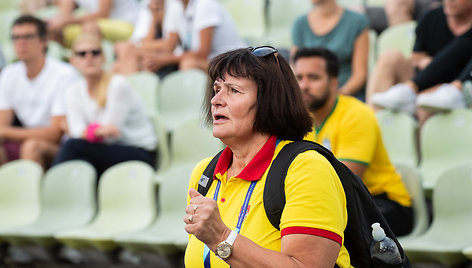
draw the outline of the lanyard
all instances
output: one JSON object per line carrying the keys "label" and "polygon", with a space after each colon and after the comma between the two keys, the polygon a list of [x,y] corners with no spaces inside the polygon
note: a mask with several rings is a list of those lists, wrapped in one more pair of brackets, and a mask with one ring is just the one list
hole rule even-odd
{"label": "lanyard", "polygon": [[[238,222],[235,230],[238,234],[239,233],[243,222],[244,221],[249,202],[257,181],[252,181],[250,185],[247,193],[242,207],[238,218]],[[204,246],[204,267],[207,268],[211,268],[210,261],[210,251],[206,244]],[[213,199],[216,201],[217,199],[221,183],[221,181],[218,181],[218,183],[216,187]]]}

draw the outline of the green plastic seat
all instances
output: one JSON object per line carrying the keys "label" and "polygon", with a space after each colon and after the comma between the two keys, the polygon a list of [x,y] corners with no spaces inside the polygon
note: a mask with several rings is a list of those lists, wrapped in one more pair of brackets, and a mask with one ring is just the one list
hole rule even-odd
{"label": "green plastic seat", "polygon": [[149,72],[137,72],[129,76],[128,75],[128,80],[133,88],[136,90],[143,100],[147,114],[153,122],[154,128],[158,138],[157,142],[158,142],[157,146],[159,155],[157,158],[156,168],[163,169],[167,168],[169,164],[169,146],[167,136],[167,131],[161,118],[158,113],[158,92],[160,81],[156,74]]}
{"label": "green plastic seat", "polygon": [[378,37],[377,34],[374,30],[370,29],[368,32],[368,40],[369,44],[368,57],[368,72],[369,74],[372,73],[373,69],[374,69],[377,58],[376,51],[377,45],[377,41]]}
{"label": "green plastic seat", "polygon": [[178,165],[182,163],[189,163],[195,165],[204,158],[216,155],[220,150],[224,148],[224,144],[218,139],[214,137],[210,128],[204,126],[200,118],[194,118],[186,121],[182,124],[173,132],[171,140],[171,166]]}
{"label": "green plastic seat", "polygon": [[0,167],[0,230],[3,230],[28,224],[34,221],[38,216],[40,212],[40,200],[39,196],[41,179],[43,171],[40,165],[35,162],[27,160],[17,160],[5,164]]}
{"label": "green plastic seat", "polygon": [[302,15],[307,14],[311,10],[312,6],[309,0],[272,0],[268,2],[268,20],[267,43],[279,48],[285,48],[289,49],[292,45],[292,37],[291,39],[292,26],[296,19]]}
{"label": "green plastic seat", "polygon": [[472,162],[455,166],[443,172],[442,173],[435,186],[433,194],[433,221],[429,229],[423,234],[412,239],[402,241],[402,246],[411,262],[438,262],[446,266],[458,265],[466,261],[466,257],[462,254],[462,250],[466,247],[472,244],[472,230],[470,226],[472,219],[472,178]]}
{"label": "green plastic seat", "polygon": [[397,171],[401,175],[403,183],[404,183],[411,197],[412,201],[412,205],[414,213],[414,224],[413,229],[411,233],[405,236],[399,237],[400,242],[404,239],[408,239],[413,238],[425,232],[429,226],[429,215],[426,200],[422,186],[421,176],[418,169],[416,167],[405,164],[396,164],[395,167]]}
{"label": "green plastic seat", "polygon": [[0,231],[0,236],[13,245],[34,244],[45,246],[50,246],[56,243],[53,237],[55,232],[68,228],[74,228],[84,226],[90,222],[96,213],[96,172],[92,165],[84,161],[78,160],[75,160],[62,163],[49,169],[45,174],[41,189],[41,213],[37,219],[30,224],[23,227],[11,229],[6,231]]}
{"label": "green plastic seat", "polygon": [[243,39],[249,44],[254,46],[259,44],[260,40],[264,36],[266,32],[265,17],[265,0],[226,0],[220,2],[224,7],[231,15],[237,27],[239,36]]}
{"label": "green plastic seat", "polygon": [[158,98],[158,111],[168,131],[171,132],[179,125],[188,119],[200,116],[202,113],[201,109],[207,85],[207,76],[203,71],[197,70],[186,70],[184,71],[177,71],[170,74],[163,79],[160,85],[160,90]]}
{"label": "green plastic seat", "polygon": [[390,159],[394,163],[398,163],[416,167],[418,163],[417,136],[417,122],[411,115],[401,112],[384,109],[376,112],[377,119],[382,133],[382,138]]}
{"label": "green plastic seat", "polygon": [[462,109],[443,113],[437,113],[426,121],[421,129],[420,138],[420,148],[422,160],[419,166],[423,181],[423,188],[425,189],[427,197],[431,196],[431,192],[435,186],[438,177],[445,171],[456,165],[469,162],[472,155],[472,144],[470,138],[472,135],[472,110]]}
{"label": "green plastic seat", "polygon": [[55,238],[69,247],[78,249],[87,248],[94,248],[103,251],[109,251],[117,247],[112,238],[119,234],[127,232],[135,232],[147,228],[155,218],[156,214],[156,201],[154,183],[153,179],[154,171],[148,164],[138,161],[128,161],[113,166],[106,170],[99,180],[98,193],[98,212],[96,218],[88,225],[84,227],[60,231],[55,234]]}
{"label": "green plastic seat", "polygon": [[180,165],[179,168],[170,169],[157,175],[156,180],[159,184],[159,200],[158,200],[160,212],[156,220],[149,229],[144,231],[130,234],[126,234],[115,237],[115,241],[121,246],[134,252],[145,251],[155,251],[161,254],[170,254],[178,250],[185,249],[188,239],[188,235],[184,229],[183,215],[185,214],[186,200],[189,179],[194,165]]}
{"label": "green plastic seat", "polygon": [[148,114],[152,114],[156,112],[158,103],[157,98],[158,97],[159,79],[157,75],[153,73],[144,71],[142,72],[137,72],[129,76],[128,75],[128,80],[132,87],[138,92],[141,97],[143,101]]}
{"label": "green plastic seat", "polygon": [[409,58],[412,52],[415,39],[415,32],[416,24],[415,20],[410,22],[407,22],[397,25],[389,27],[382,32],[379,36],[377,42],[377,55],[381,55],[385,51],[392,49],[400,51],[407,58]]}
{"label": "green plastic seat", "polygon": [[[0,7],[0,42],[3,44],[11,41],[11,28],[14,21],[20,14],[19,10],[15,9],[1,9]],[[0,3],[5,3],[3,2],[7,0],[2,0],[4,1],[0,1]]]}

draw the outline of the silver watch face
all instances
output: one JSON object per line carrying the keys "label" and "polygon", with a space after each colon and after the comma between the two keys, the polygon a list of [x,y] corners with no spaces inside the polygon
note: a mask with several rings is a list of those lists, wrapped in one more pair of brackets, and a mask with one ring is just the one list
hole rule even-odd
{"label": "silver watch face", "polygon": [[232,253],[232,249],[231,245],[226,242],[223,242],[218,245],[216,249],[216,252],[219,257],[223,259],[227,259],[231,254]]}

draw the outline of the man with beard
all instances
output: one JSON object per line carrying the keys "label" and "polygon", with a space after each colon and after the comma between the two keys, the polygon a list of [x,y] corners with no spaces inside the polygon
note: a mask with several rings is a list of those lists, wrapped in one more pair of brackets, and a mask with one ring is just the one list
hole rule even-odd
{"label": "man with beard", "polygon": [[407,234],[411,231],[413,224],[413,211],[411,207],[411,199],[399,175],[395,172],[395,168],[390,161],[383,143],[380,130],[374,112],[365,104],[352,97],[338,94],[338,82],[337,78],[339,66],[336,56],[328,50],[320,48],[299,49],[294,56],[294,72],[301,88],[303,99],[314,120],[314,127],[312,132],[307,135],[305,139],[317,142],[331,150],[335,156],[361,178],[388,222],[393,232],[398,236]]}

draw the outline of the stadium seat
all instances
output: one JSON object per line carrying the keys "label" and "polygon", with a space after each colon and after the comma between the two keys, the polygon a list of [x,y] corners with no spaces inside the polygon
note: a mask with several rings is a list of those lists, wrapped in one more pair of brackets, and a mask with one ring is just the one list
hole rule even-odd
{"label": "stadium seat", "polygon": [[[4,44],[11,41],[11,28],[14,21],[20,14],[19,10],[13,9],[0,9],[0,43]],[[2,3],[5,1],[0,1]]]}
{"label": "stadium seat", "polygon": [[53,167],[46,172],[41,189],[41,212],[39,217],[32,223],[24,227],[14,228],[7,231],[0,231],[0,236],[13,245],[36,244],[48,247],[52,245],[56,242],[53,238],[53,234],[62,229],[79,227],[88,224],[92,219],[96,212],[96,173],[94,168],[86,162],[79,160],[65,162]]}
{"label": "stadium seat", "polygon": [[437,113],[426,121],[421,129],[420,138],[420,150],[422,159],[419,167],[422,175],[423,183],[423,187],[428,198],[430,196],[438,178],[444,171],[456,165],[470,161],[472,154],[472,144],[470,140],[472,136],[472,111],[467,109],[460,109],[442,113]]}
{"label": "stadium seat", "polygon": [[171,166],[184,163],[190,163],[194,165],[204,158],[212,156],[218,153],[222,149],[224,148],[223,143],[217,138],[213,137],[212,130],[204,126],[199,118],[193,118],[182,123],[179,127],[174,130],[171,141],[171,153],[172,161]]}
{"label": "stadium seat", "polygon": [[377,38],[378,38],[377,34],[374,30],[370,29],[368,32],[369,47],[368,56],[368,73],[372,73],[374,67],[377,59],[376,51],[377,43]]}
{"label": "stadium seat", "polygon": [[382,138],[390,159],[394,163],[398,163],[405,164],[416,167],[418,163],[417,136],[417,123],[415,119],[408,114],[396,111],[388,110],[384,109],[376,112],[377,119],[382,133]]}
{"label": "stadium seat", "polygon": [[17,160],[5,164],[0,167],[0,230],[4,230],[15,227],[28,224],[34,221],[38,216],[40,212],[40,196],[39,198],[41,178],[43,171],[40,165],[35,162],[27,160]]}
{"label": "stadium seat", "polygon": [[396,164],[395,167],[397,172],[401,174],[402,180],[406,187],[412,199],[412,205],[414,212],[414,224],[413,229],[411,233],[405,236],[400,237],[400,240],[405,239],[413,238],[425,232],[429,225],[429,216],[428,209],[422,186],[421,176],[419,172],[416,167],[405,164]]}
{"label": "stadium seat", "polygon": [[226,0],[220,2],[231,15],[238,29],[238,32],[241,38],[242,38],[249,44],[253,46],[260,45],[261,38],[265,35],[266,31],[265,18],[265,0]]}
{"label": "stadium seat", "polygon": [[88,248],[94,248],[104,252],[109,251],[117,247],[112,238],[120,233],[133,232],[147,228],[154,219],[156,214],[156,204],[154,183],[153,179],[154,173],[152,167],[143,162],[137,161],[128,161],[113,166],[106,170],[100,179],[98,187],[98,212],[96,218],[88,225],[82,228],[64,230],[56,233],[55,238],[64,244],[71,248],[79,249]]}
{"label": "stadium seat", "polygon": [[180,124],[190,118],[193,118],[200,115],[207,84],[207,76],[203,71],[197,70],[187,70],[183,71],[177,71],[170,74],[162,80],[158,98],[158,111],[168,131],[171,132]]}
{"label": "stadium seat", "polygon": [[312,6],[310,0],[270,0],[268,3],[268,33],[266,39],[268,44],[270,44],[278,48],[284,48],[289,49],[292,45],[292,40],[291,35],[293,22],[300,16],[306,14],[311,10]]}
{"label": "stadium seat", "polygon": [[160,169],[164,169],[168,167],[169,163],[169,147],[166,130],[162,119],[158,113],[158,95],[160,80],[156,74],[149,72],[137,72],[129,76],[128,75],[128,80],[133,88],[139,93],[144,103],[148,115],[152,120],[158,139],[158,154],[156,166]]}
{"label": "stadium seat", "polygon": [[160,81],[157,75],[153,73],[144,71],[142,72],[137,72],[129,76],[128,75],[128,80],[132,87],[138,92],[141,97],[143,101],[148,114],[152,114],[157,112],[158,99],[158,90]]}
{"label": "stadium seat", "polygon": [[1,1],[0,2],[0,10],[19,10],[21,0],[3,0]]}
{"label": "stadium seat", "polygon": [[113,42],[105,39],[103,39],[102,42],[102,49],[105,56],[106,61],[104,65],[104,69],[108,71],[111,71],[115,58],[114,46]]}
{"label": "stadium seat", "polygon": [[458,265],[466,261],[466,257],[462,254],[462,250],[467,246],[472,244],[472,230],[469,225],[472,221],[472,208],[470,205],[472,202],[472,161],[465,164],[454,166],[442,173],[435,186],[433,194],[433,221],[429,229],[423,234],[414,238],[401,242],[404,250],[411,262],[439,262],[444,265],[449,266]]}
{"label": "stadium seat", "polygon": [[377,57],[387,50],[394,49],[400,51],[407,58],[409,58],[413,50],[413,46],[415,39],[415,32],[416,24],[415,20],[410,22],[407,22],[397,25],[389,27],[382,32],[379,36],[377,40]]}
{"label": "stadium seat", "polygon": [[115,240],[119,245],[134,252],[145,251],[151,250],[165,255],[170,254],[179,249],[184,250],[188,240],[188,236],[184,229],[185,224],[183,221],[183,216],[185,212],[187,191],[189,179],[194,165],[187,164],[175,169],[170,169],[164,172],[160,173],[156,176],[156,180],[159,185],[158,203],[160,212],[156,220],[149,229],[141,232],[117,236]]}

